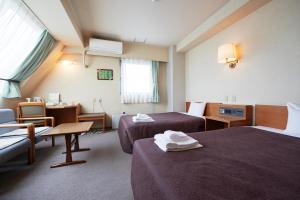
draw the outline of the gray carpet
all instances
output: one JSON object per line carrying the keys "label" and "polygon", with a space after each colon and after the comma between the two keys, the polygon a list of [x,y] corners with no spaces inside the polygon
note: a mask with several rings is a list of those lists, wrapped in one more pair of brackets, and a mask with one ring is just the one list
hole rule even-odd
{"label": "gray carpet", "polygon": [[92,148],[90,151],[73,153],[73,159],[84,159],[88,163],[58,168],[50,169],[50,165],[64,161],[64,154],[60,154],[65,150],[64,138],[56,138],[57,143],[55,147],[51,147],[51,141],[42,141],[37,146],[37,158],[34,164],[29,166],[25,164],[26,160],[26,155],[21,155],[12,161],[0,167],[0,200],[42,200],[52,199],[65,200],[69,199],[78,200],[82,199],[93,200],[129,200],[133,199],[130,181],[130,175],[131,155],[125,154],[121,149],[117,133],[113,132],[98,134],[91,134],[80,136],[80,146]]}

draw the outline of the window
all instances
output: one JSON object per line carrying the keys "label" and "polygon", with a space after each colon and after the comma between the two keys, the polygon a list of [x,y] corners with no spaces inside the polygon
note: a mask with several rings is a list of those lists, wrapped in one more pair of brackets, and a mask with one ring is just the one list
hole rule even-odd
{"label": "window", "polygon": [[[23,3],[21,0],[0,0],[0,62],[0,78],[5,79],[10,79],[13,74],[30,53],[37,44],[44,29],[45,29],[27,7]],[[3,90],[3,83],[5,82],[0,80],[0,95]]]}
{"label": "window", "polygon": [[158,70],[154,68],[153,62],[151,61],[140,60],[128,59],[122,59],[121,70],[121,99],[122,103],[145,103],[158,102],[160,98],[157,98],[158,92],[158,84],[157,82]]}

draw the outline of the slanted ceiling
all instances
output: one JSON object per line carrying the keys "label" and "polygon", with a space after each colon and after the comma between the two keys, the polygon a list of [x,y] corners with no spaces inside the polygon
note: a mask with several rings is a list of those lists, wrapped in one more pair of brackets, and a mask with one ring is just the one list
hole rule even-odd
{"label": "slanted ceiling", "polygon": [[177,44],[177,51],[185,52],[216,34],[240,19],[249,14],[271,0],[166,0],[160,0],[156,2],[149,0],[42,0],[23,0],[27,5],[45,25],[51,33],[60,43],[43,64],[29,79],[22,84],[23,96],[29,96],[35,88],[51,70],[55,66],[56,62],[63,53],[63,47],[67,46],[65,49],[75,48],[82,49],[86,46],[86,42],[89,36],[94,35],[104,38],[116,40],[145,42],[146,45],[153,44],[167,48],[172,45]]}
{"label": "slanted ceiling", "polygon": [[57,60],[61,57],[63,52],[62,50],[64,46],[62,43],[58,43],[57,45],[52,51],[47,58],[43,63],[28,79],[23,82],[22,81],[21,88],[23,98],[30,97],[32,93],[46,76],[47,76],[56,65]]}
{"label": "slanted ceiling", "polygon": [[202,42],[208,39],[231,25],[246,16],[253,12],[272,0],[231,0],[210,17],[203,23],[201,24],[193,31],[180,41],[177,45],[177,52],[185,52],[193,48]]}
{"label": "slanted ceiling", "polygon": [[76,13],[72,10],[71,1],[67,0],[62,0],[64,1],[58,0],[23,0],[24,2],[35,14],[44,24],[47,27],[49,31],[54,37],[65,45],[78,46],[84,47],[84,42],[83,38],[77,17]]}

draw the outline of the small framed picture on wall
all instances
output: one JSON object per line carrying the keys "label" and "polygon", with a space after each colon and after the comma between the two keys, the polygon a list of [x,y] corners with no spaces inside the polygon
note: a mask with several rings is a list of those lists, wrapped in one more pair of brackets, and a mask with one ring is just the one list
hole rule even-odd
{"label": "small framed picture on wall", "polygon": [[111,69],[97,69],[97,79],[100,80],[113,80],[113,70]]}

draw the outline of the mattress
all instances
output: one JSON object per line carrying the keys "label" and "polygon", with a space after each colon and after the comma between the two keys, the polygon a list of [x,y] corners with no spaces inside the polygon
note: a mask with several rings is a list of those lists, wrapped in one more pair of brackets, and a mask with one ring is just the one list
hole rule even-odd
{"label": "mattress", "polygon": [[149,114],[154,120],[154,122],[133,123],[132,119],[132,115],[122,116],[119,123],[119,127],[118,132],[121,146],[124,152],[128,153],[132,153],[133,145],[135,141],[141,139],[154,137],[155,134],[162,133],[167,130],[182,131],[186,133],[199,132],[205,130],[205,120],[200,117],[196,117],[176,112],[169,112],[165,113],[161,113]]}
{"label": "mattress", "polygon": [[241,199],[245,200],[256,199],[300,199],[300,139],[264,130],[261,130],[249,127],[237,127],[225,129],[205,132],[204,134],[192,133],[188,135],[198,140],[205,147],[197,149],[181,152],[170,152],[166,153],[160,150],[154,143],[153,139],[147,139],[139,140],[135,142],[133,151],[131,179],[133,192],[135,200],[152,200],[156,199],[165,200],[208,200]]}

